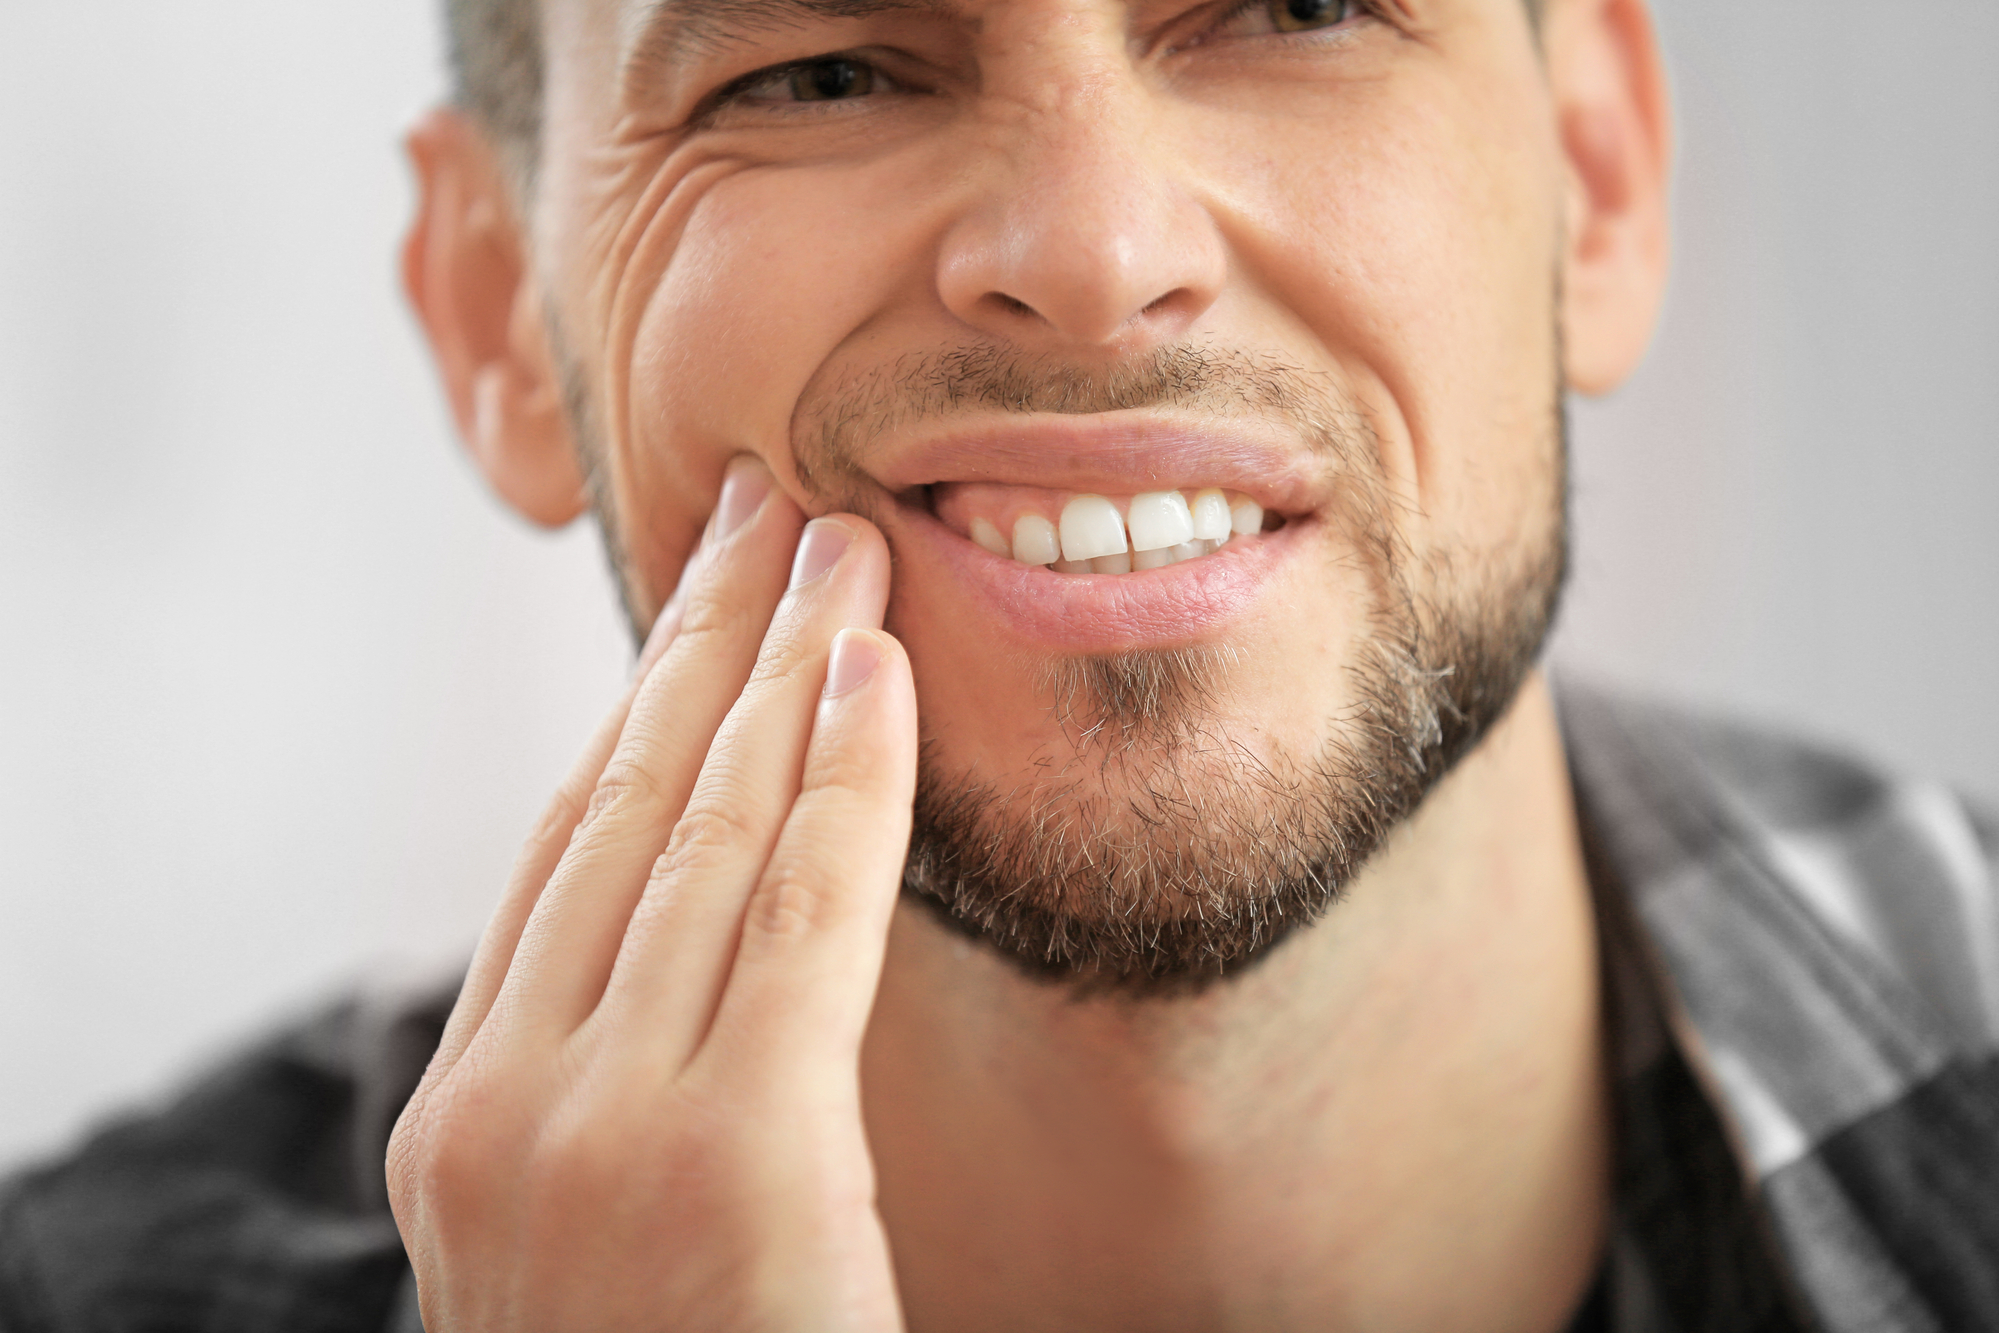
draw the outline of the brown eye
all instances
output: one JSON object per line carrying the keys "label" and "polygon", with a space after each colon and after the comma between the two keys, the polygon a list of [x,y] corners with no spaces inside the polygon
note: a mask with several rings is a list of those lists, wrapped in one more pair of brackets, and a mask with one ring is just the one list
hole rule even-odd
{"label": "brown eye", "polygon": [[826,59],[796,66],[790,72],[788,82],[791,93],[799,101],[843,100],[867,95],[873,91],[874,73],[871,67],[858,61],[846,59]]}
{"label": "brown eye", "polygon": [[1271,0],[1268,9],[1273,26],[1280,31],[1295,32],[1333,26],[1351,16],[1354,8],[1353,0]]}

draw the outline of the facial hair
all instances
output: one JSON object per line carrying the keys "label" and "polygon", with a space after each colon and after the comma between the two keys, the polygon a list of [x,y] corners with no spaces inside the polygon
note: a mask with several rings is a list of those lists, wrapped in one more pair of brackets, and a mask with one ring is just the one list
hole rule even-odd
{"label": "facial hair", "polygon": [[864,464],[875,439],[914,423],[968,409],[1085,414],[1139,408],[1278,417],[1335,467],[1339,500],[1330,520],[1368,569],[1373,604],[1345,672],[1348,703],[1315,753],[1259,755],[1230,737],[1224,702],[1239,659],[1224,647],[1065,658],[1048,666],[1040,688],[1070,752],[1051,773],[1007,787],[946,765],[926,728],[903,892],[956,932],[995,951],[1026,973],[1088,993],[1165,994],[1198,991],[1263,959],[1291,933],[1325,915],[1388,836],[1504,713],[1540,654],[1566,578],[1566,427],[1559,384],[1546,414],[1542,514],[1517,547],[1501,553],[1433,551],[1415,559],[1397,531],[1379,448],[1369,422],[1329,381],[1272,359],[1212,348],[1175,347],[1101,375],[980,345],[914,359],[806,397],[795,420],[794,458],[805,485],[832,507],[868,512]]}

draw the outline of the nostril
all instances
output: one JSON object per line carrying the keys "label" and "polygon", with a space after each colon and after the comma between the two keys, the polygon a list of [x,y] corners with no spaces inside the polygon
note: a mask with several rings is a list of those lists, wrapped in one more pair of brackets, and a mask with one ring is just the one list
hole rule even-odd
{"label": "nostril", "polygon": [[1003,314],[1033,318],[1038,317],[1038,312],[1027,303],[1002,292],[995,291],[987,294],[985,301],[999,310]]}

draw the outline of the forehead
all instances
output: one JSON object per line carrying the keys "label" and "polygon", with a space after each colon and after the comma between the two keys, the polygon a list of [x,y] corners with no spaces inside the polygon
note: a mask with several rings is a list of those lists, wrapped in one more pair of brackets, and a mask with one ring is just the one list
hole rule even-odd
{"label": "forehead", "polygon": [[972,0],[625,0],[621,6],[624,28],[634,35],[663,34],[695,46],[712,41],[725,40],[739,32],[818,21],[867,19],[886,14],[923,14],[935,17],[969,17],[975,6]]}
{"label": "forehead", "polygon": [[[1122,19],[1127,26],[1141,30],[1149,22],[1203,8],[1227,9],[1227,0],[603,0],[614,11],[624,53],[671,59],[711,53],[736,41],[790,27],[821,23],[866,21],[886,16],[921,17],[976,28],[998,15],[1055,25],[1081,17]],[[1411,0],[1382,0],[1388,6],[1407,14]]]}

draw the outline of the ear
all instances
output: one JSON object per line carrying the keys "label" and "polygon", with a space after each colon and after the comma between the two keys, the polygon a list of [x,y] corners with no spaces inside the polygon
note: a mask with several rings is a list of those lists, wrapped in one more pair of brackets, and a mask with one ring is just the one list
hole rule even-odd
{"label": "ear", "polygon": [[440,108],[414,126],[406,141],[419,186],[419,203],[402,252],[403,286],[427,335],[462,439],[489,483],[507,504],[533,522],[552,527],[570,522],[588,506],[585,485],[563,408],[561,386],[542,318],[540,294],[506,174],[484,134],[459,112]]}
{"label": "ear", "polygon": [[1565,161],[1567,208],[1563,272],[1563,323],[1566,379],[1579,392],[1594,394],[1612,390],[1635,369],[1650,340],[1663,298],[1670,250],[1669,186],[1672,152],[1671,110],[1655,27],[1645,0],[1553,0],[1546,15],[1545,52]]}

